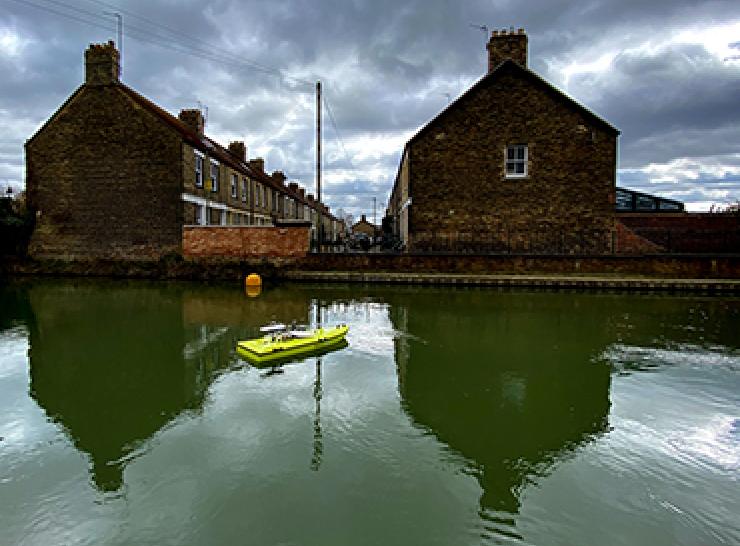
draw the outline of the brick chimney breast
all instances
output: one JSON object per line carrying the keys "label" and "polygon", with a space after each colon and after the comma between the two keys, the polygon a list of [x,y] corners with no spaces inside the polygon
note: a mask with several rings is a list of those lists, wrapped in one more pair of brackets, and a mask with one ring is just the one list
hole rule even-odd
{"label": "brick chimney breast", "polygon": [[85,84],[89,86],[99,86],[112,85],[119,82],[120,74],[120,56],[113,41],[110,41],[106,44],[91,44],[85,52]]}
{"label": "brick chimney breast", "polygon": [[179,119],[193,131],[197,134],[202,135],[204,132],[204,128],[205,122],[201,111],[197,109],[182,109],[179,114]]}
{"label": "brick chimney breast", "polygon": [[488,73],[492,72],[496,67],[509,58],[523,67],[527,68],[528,46],[528,38],[523,28],[519,28],[516,32],[513,28],[509,30],[493,31],[487,46],[488,54]]}
{"label": "brick chimney breast", "polygon": [[245,161],[247,156],[247,149],[243,141],[233,141],[235,142],[230,142],[228,148],[229,152],[241,161]]}

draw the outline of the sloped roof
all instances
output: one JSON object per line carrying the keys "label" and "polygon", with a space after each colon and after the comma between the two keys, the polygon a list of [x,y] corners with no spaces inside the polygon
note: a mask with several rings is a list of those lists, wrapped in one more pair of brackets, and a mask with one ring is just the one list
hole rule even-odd
{"label": "sloped roof", "polygon": [[131,88],[119,82],[118,85],[123,92],[144,108],[151,112],[180,134],[185,141],[199,150],[241,172],[259,180],[269,186],[291,196],[297,201],[323,213],[332,219],[337,220],[328,210],[325,204],[310,201],[286,185],[279,184],[267,173],[255,169],[248,163],[243,161],[215,141],[204,135],[198,134],[182,121]]}
{"label": "sloped roof", "polygon": [[582,113],[593,122],[614,135],[619,135],[620,131],[605,120],[572,98],[528,68],[524,67],[509,58],[501,63],[492,71],[483,77],[424,126],[407,142],[406,147],[418,139],[439,121],[470,98],[480,90],[492,84],[504,74],[511,73],[519,77],[526,79],[535,85],[545,89],[549,93],[554,94],[556,98],[567,103]]}
{"label": "sloped roof", "polygon": [[[268,186],[292,197],[297,201],[325,214],[332,219],[336,220],[323,203],[312,202],[291,189],[286,185],[279,184],[273,177],[266,173],[255,169],[247,163],[213,140],[204,135],[198,134],[178,118],[123,83],[117,82],[114,86],[141,107],[154,115],[164,123],[179,134],[184,141],[200,151],[240,172],[258,180]],[[52,122],[66,106],[86,88],[85,83],[75,90],[46,122],[29,138],[27,142],[32,141]]]}

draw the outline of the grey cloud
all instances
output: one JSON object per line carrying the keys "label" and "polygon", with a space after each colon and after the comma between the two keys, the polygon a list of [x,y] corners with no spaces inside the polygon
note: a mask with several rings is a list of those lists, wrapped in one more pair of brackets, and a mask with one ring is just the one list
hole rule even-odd
{"label": "grey cloud", "polygon": [[[271,0],[233,1],[108,0],[123,12],[127,34],[124,50],[124,81],[173,113],[201,102],[209,106],[208,134],[223,143],[235,138],[246,139],[251,155],[264,154],[269,169],[280,169],[310,188],[314,177],[313,89],[289,77],[294,75],[312,82],[320,77],[344,141],[384,135],[392,137],[413,132],[446,106],[445,93],[458,94],[485,72],[484,36],[469,24],[487,24],[490,28],[525,27],[530,35],[530,67],[551,81],[558,82],[557,63],[592,58],[611,49],[622,50],[606,75],[573,77],[567,91],[622,130],[620,141],[620,166],[633,170],[652,162],[665,163],[680,157],[708,158],[735,153],[740,145],[740,113],[735,104],[740,86],[738,65],[714,58],[700,46],[674,46],[648,54],[624,51],[637,40],[659,40],[675,30],[740,20],[740,5],[735,1],[657,0],[595,0],[586,4],[562,0],[537,0],[525,3],[510,0],[451,2],[447,0],[321,0],[286,2]],[[1,158],[15,169],[0,176],[19,177],[23,142],[82,81],[82,59],[86,44],[115,38],[113,18],[97,21],[106,28],[93,27],[10,1],[0,20],[0,32],[7,28],[31,43],[17,59],[0,53],[0,72],[6,76],[0,89],[0,105],[11,149],[0,147]],[[395,176],[400,149],[378,157],[347,161],[325,116],[325,179],[349,173],[354,181],[326,186],[330,205],[356,213],[369,190],[386,196]],[[79,0],[74,6],[97,13],[107,9],[97,0]],[[181,39],[203,50],[199,56],[176,51]],[[691,192],[712,180],[681,181],[679,191]],[[370,169],[387,172],[385,183],[368,182]],[[175,38],[147,21],[159,22],[186,35]],[[251,61],[282,71],[283,78],[255,68]],[[620,174],[620,184],[635,176],[627,171]],[[638,177],[629,183],[645,185],[647,179]]]}

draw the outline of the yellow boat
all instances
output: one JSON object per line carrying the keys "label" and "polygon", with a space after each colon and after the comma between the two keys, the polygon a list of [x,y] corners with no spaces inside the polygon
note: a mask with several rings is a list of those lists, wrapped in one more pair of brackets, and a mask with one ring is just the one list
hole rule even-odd
{"label": "yellow boat", "polygon": [[237,354],[254,365],[269,365],[273,366],[293,360],[298,357],[311,356],[328,352],[347,345],[345,337],[349,329],[347,325],[341,325],[330,328],[320,328],[309,330],[291,330],[280,324],[275,324],[260,329],[267,334],[262,337],[237,343]]}

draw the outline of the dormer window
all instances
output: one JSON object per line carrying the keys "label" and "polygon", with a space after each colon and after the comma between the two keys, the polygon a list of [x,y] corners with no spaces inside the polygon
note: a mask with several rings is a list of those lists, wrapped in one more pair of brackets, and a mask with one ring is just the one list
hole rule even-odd
{"label": "dormer window", "polygon": [[527,177],[528,171],[528,146],[525,144],[519,144],[507,146],[505,153],[505,168],[506,178],[522,178]]}

